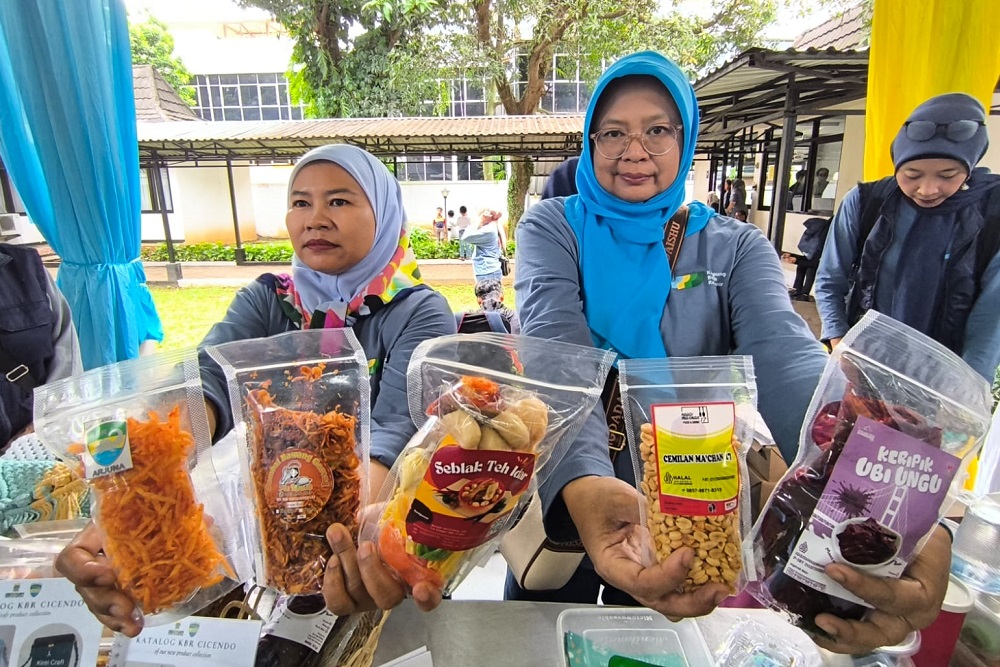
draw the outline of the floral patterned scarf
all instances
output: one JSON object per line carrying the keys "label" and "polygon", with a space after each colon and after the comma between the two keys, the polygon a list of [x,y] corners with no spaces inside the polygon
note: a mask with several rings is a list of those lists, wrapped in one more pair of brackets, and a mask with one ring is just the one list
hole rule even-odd
{"label": "floral patterned scarf", "polygon": [[276,292],[285,313],[298,328],[338,328],[351,327],[358,319],[371,315],[396,298],[414,288],[424,284],[414,255],[410,246],[409,236],[404,228],[401,234],[398,246],[390,262],[368,285],[349,302],[328,302],[325,309],[309,313],[302,305],[301,299],[295,288],[292,276],[285,274],[277,276]]}

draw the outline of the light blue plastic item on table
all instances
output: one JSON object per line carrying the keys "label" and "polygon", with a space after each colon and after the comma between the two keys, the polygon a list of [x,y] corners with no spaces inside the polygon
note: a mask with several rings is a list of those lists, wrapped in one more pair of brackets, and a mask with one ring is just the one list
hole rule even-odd
{"label": "light blue plastic item on table", "polygon": [[782,639],[769,633],[767,626],[749,618],[744,618],[734,625],[730,630],[717,653],[718,658],[717,667],[798,667],[804,664],[805,658],[801,651]]}
{"label": "light blue plastic item on table", "polygon": [[675,624],[658,613],[639,608],[600,607],[565,610],[557,619],[557,631],[564,657],[564,667],[605,667],[623,662],[615,658],[623,658],[653,667],[697,667],[714,664],[701,632],[696,623],[690,618]]}
{"label": "light blue plastic item on table", "polygon": [[952,563],[952,574],[970,586],[984,593],[993,594],[1000,594],[1000,550],[996,549],[1000,542],[1000,492],[973,499],[966,499],[969,506],[954,536]]}

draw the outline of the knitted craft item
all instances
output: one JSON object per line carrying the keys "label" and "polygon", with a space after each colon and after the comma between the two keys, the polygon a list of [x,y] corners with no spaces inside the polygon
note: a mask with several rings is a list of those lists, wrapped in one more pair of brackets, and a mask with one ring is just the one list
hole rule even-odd
{"label": "knitted craft item", "polygon": [[88,487],[86,483],[73,474],[65,464],[53,461],[2,459],[0,463],[0,533],[8,533],[15,525],[29,523],[86,517],[90,515]]}

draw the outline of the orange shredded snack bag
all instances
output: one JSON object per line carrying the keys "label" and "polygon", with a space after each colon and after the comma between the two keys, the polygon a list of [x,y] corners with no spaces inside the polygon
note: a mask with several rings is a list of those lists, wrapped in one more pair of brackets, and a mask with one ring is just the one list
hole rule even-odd
{"label": "orange shredded snack bag", "polygon": [[194,489],[188,471],[189,456],[194,446],[193,436],[181,428],[180,407],[175,407],[164,422],[153,410],[149,412],[147,421],[128,418],[127,429],[134,467],[126,471],[89,480],[97,498],[97,522],[104,535],[104,550],[110,558],[123,590],[133,598],[145,614],[155,614],[185,601],[200,589],[220,582],[225,574],[235,576],[210,534],[203,505],[196,502]]}

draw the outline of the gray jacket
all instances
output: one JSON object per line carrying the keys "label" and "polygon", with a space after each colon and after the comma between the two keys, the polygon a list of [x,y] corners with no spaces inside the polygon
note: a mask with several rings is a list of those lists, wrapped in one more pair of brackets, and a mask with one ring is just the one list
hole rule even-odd
{"label": "gray jacket", "polygon": [[[406,393],[406,374],[411,355],[419,343],[440,336],[455,333],[455,321],[445,297],[430,289],[415,289],[403,298],[398,298],[355,324],[353,329],[369,360],[371,374],[371,458],[390,467],[416,430],[409,414]],[[224,318],[212,328],[201,343],[202,347],[240,340],[267,337],[296,329],[295,325],[283,312],[273,286],[274,277],[267,273],[237,293]],[[206,398],[213,403],[219,415],[217,436],[221,437],[234,426],[224,376],[220,367],[202,353],[202,377]]]}
{"label": "gray jacket", "polygon": [[[676,267],[676,278],[701,273],[703,280],[692,287],[671,290],[659,328],[666,348],[672,356],[752,355],[756,369],[760,410],[787,461],[797,453],[799,431],[809,402],[828,357],[823,348],[791,305],[778,256],[757,227],[716,215],[702,231],[685,239]],[[529,210],[517,227],[517,304],[523,335],[560,340],[581,345],[593,345],[584,314],[579,271],[577,240],[564,215],[562,198],[540,202]],[[540,490],[550,537],[570,541],[577,537],[558,492],[570,481],[586,475],[615,476],[616,472],[609,459],[607,425],[599,404],[574,443]],[[617,476],[631,482],[631,472],[617,466]]]}

